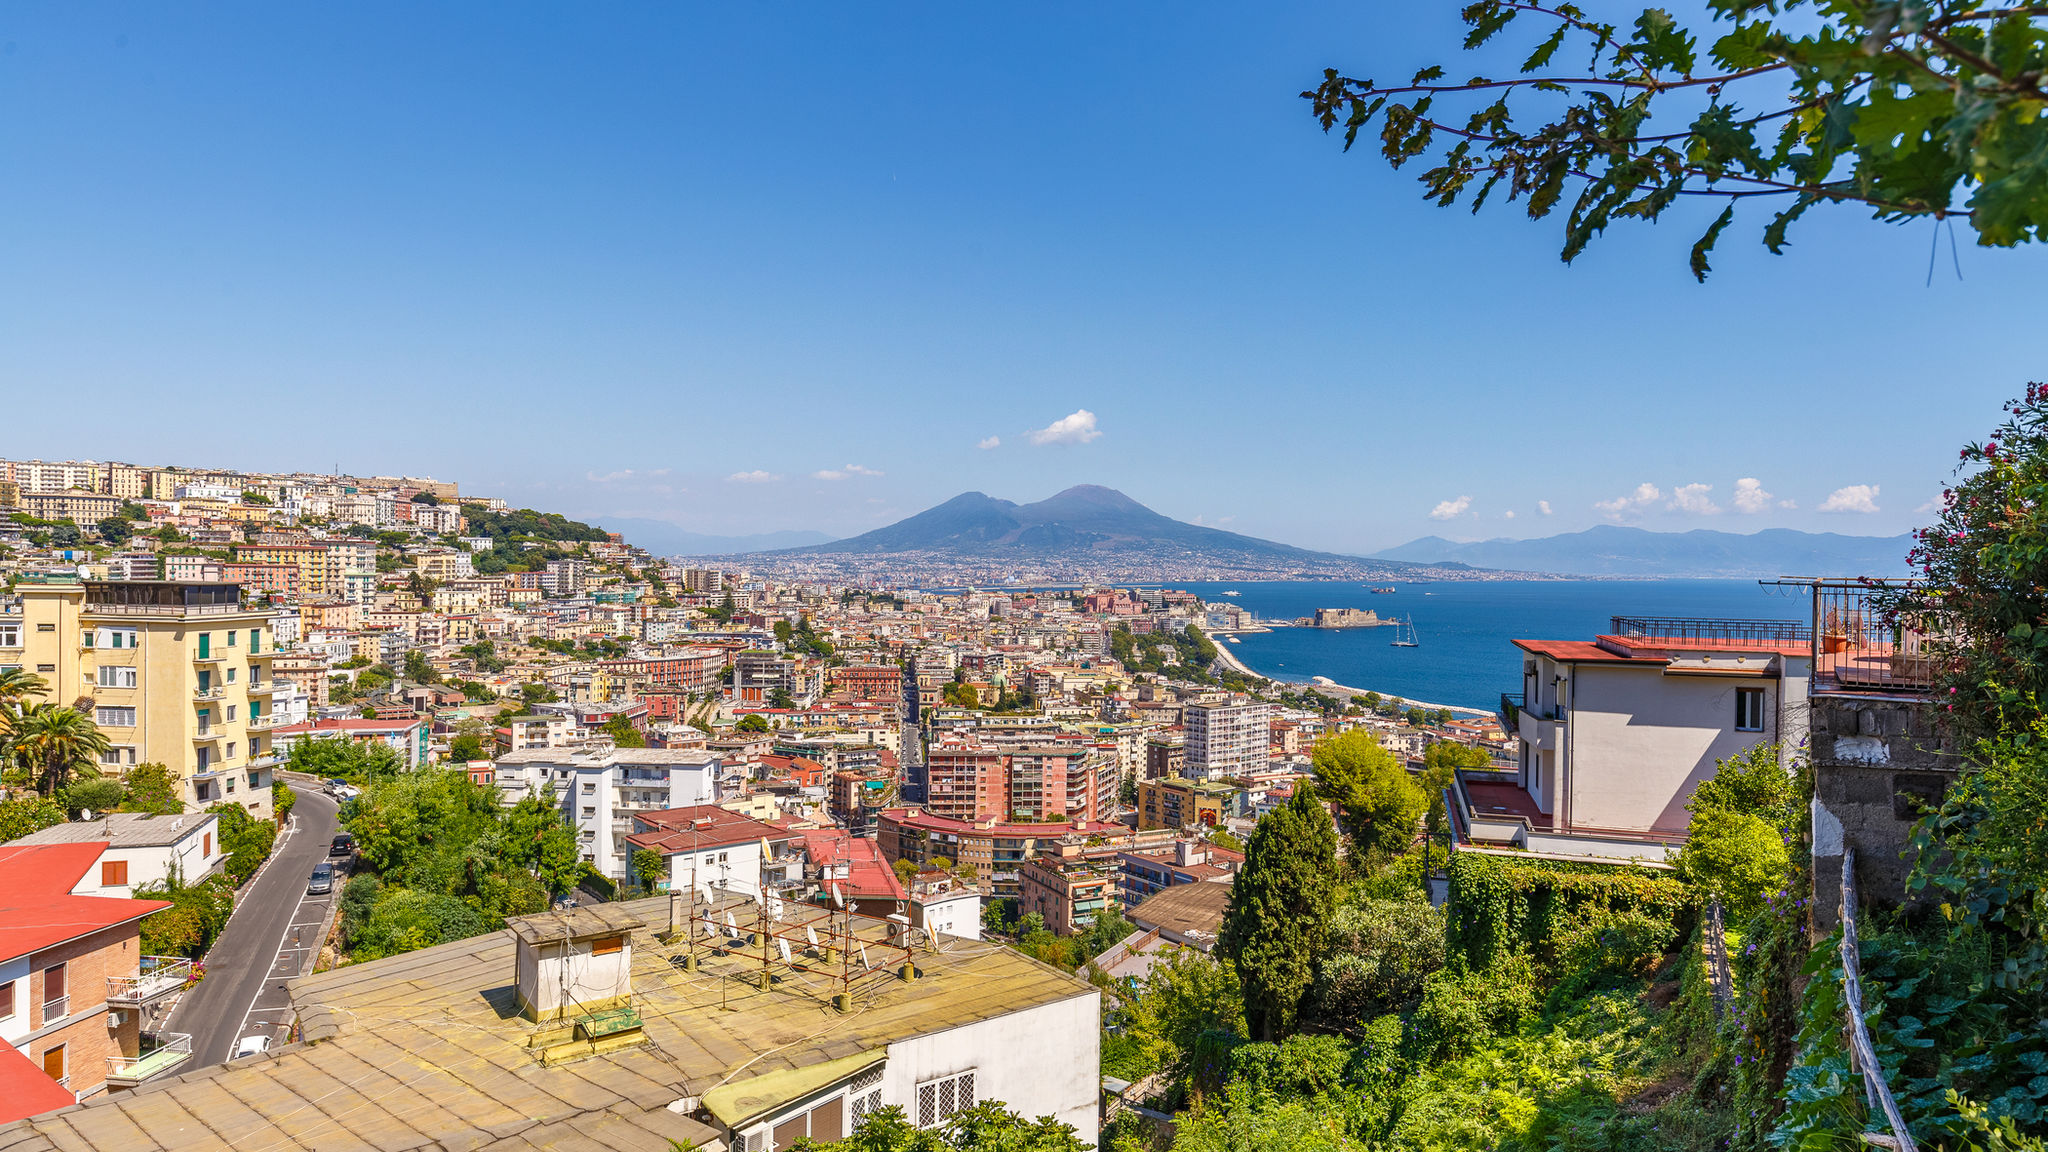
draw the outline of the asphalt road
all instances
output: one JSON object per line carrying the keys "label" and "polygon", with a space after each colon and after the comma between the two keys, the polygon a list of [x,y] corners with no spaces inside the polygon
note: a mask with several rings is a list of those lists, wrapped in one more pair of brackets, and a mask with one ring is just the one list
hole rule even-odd
{"label": "asphalt road", "polygon": [[261,873],[253,879],[219,938],[205,958],[206,977],[177,1004],[164,1028],[192,1035],[194,1068],[222,1062],[232,1055],[241,1037],[262,1031],[278,1043],[291,1018],[285,988],[288,981],[310,970],[318,954],[320,933],[330,901],[339,898],[340,876],[330,896],[307,896],[307,882],[315,866],[325,860],[337,826],[337,803],[315,789],[292,784],[297,799],[290,822]]}

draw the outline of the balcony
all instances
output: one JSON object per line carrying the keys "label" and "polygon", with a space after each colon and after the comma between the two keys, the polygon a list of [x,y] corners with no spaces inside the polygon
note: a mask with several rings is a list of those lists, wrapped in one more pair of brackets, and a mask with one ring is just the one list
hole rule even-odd
{"label": "balcony", "polygon": [[142,1051],[136,1056],[111,1056],[107,1058],[108,1066],[107,1082],[110,1087],[132,1087],[181,1065],[192,1057],[191,1035],[178,1033],[144,1033]]}
{"label": "balcony", "polygon": [[1514,734],[1519,731],[1519,714],[1524,705],[1525,697],[1523,693],[1511,693],[1503,692],[1500,696],[1500,705],[1499,715],[1504,733]]}
{"label": "balcony", "polygon": [[196,649],[191,660],[197,664],[215,665],[223,663],[228,657],[228,653],[223,650],[219,651],[200,652]]}
{"label": "balcony", "polygon": [[46,1024],[52,1021],[60,1019],[68,1015],[68,995],[45,1000],[42,1006],[42,1019]]}
{"label": "balcony", "polygon": [[214,685],[209,687],[196,688],[193,694],[194,701],[211,701],[223,699],[226,694],[226,688],[221,685]]}
{"label": "balcony", "polygon": [[1775,647],[1780,646],[1802,646],[1811,643],[1813,629],[1805,623],[1782,620],[1616,616],[1610,618],[1613,635],[1627,639],[1669,639],[1693,641],[1725,642],[1733,646]]}
{"label": "balcony", "polygon": [[1910,582],[1854,581],[1815,581],[1812,587],[1814,620],[1817,627],[1812,688],[1813,692],[1879,692],[1921,697],[1934,686],[1945,632],[1937,612],[1914,606],[1914,586]]}
{"label": "balcony", "polygon": [[286,686],[275,680],[263,682],[252,682],[246,686],[246,694],[252,697],[271,695]]}
{"label": "balcony", "polygon": [[211,727],[202,727],[195,732],[192,737],[193,741],[197,743],[210,742],[220,739],[221,734],[219,730]]}
{"label": "balcony", "polygon": [[283,717],[275,713],[249,717],[246,723],[246,730],[252,733],[266,731],[279,727],[284,723]]}
{"label": "balcony", "polygon": [[138,975],[107,977],[107,1001],[110,1006],[139,1008],[183,987],[191,976],[193,965],[192,960],[182,957],[142,956]]}
{"label": "balcony", "polygon": [[88,616],[112,616],[170,618],[215,617],[259,614],[258,610],[235,604],[123,604],[87,601],[80,610],[82,614]]}
{"label": "balcony", "polygon": [[254,771],[266,768],[274,768],[284,763],[289,759],[286,755],[273,751],[250,757],[246,762],[246,770]]}

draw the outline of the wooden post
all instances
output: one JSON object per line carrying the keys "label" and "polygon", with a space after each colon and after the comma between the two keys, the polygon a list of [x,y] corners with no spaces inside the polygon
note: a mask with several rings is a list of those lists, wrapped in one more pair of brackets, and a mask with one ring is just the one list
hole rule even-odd
{"label": "wooden post", "polygon": [[1847,846],[1843,855],[1841,897],[1843,985],[1848,1018],[1851,1061],[1861,1072],[1868,1100],[1873,1110],[1881,1111],[1892,1131],[1891,1137],[1870,1133],[1863,1134],[1865,1143],[1896,1148],[1903,1152],[1917,1152],[1917,1147],[1885,1080],[1866,1028],[1860,974],[1860,951],[1855,918],[1856,898],[1854,871],[1855,849]]}

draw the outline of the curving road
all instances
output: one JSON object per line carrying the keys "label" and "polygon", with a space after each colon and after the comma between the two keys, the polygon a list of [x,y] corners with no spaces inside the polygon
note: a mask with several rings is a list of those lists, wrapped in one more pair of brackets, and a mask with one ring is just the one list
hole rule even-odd
{"label": "curving road", "polygon": [[313,967],[330,901],[339,897],[340,877],[331,896],[307,896],[307,882],[315,866],[325,860],[338,824],[336,800],[313,788],[288,781],[297,797],[288,829],[281,835],[270,860],[247,887],[227,925],[205,958],[206,978],[186,993],[171,1013],[164,1029],[192,1035],[193,1068],[223,1062],[231,1056],[242,1036],[260,1032],[279,1042],[290,1017],[285,984]]}

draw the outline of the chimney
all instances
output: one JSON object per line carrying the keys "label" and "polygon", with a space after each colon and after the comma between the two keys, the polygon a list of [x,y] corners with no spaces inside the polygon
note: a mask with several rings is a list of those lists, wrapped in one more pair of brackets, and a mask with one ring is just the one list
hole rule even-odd
{"label": "chimney", "polygon": [[1206,848],[1201,842],[1189,839],[1180,839],[1175,842],[1175,861],[1178,866],[1188,866],[1205,862],[1207,858]]}

